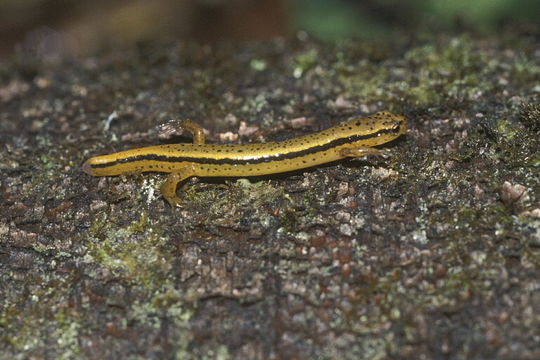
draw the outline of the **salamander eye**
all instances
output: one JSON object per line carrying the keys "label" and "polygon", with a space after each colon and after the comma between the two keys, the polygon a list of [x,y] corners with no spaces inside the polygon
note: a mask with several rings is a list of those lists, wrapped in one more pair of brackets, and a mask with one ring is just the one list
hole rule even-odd
{"label": "salamander eye", "polygon": [[389,128],[387,129],[393,133],[399,133],[401,129],[401,122],[396,121],[389,123]]}

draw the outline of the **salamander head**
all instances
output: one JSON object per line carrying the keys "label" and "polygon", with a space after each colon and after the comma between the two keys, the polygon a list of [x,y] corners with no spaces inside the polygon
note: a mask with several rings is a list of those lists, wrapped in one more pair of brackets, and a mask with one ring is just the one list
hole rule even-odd
{"label": "salamander head", "polygon": [[376,131],[383,131],[387,133],[392,134],[396,137],[403,135],[407,133],[407,122],[406,118],[400,115],[397,115],[387,111],[382,111],[368,117],[368,119],[372,119],[375,120],[376,127]]}
{"label": "salamander head", "polygon": [[377,146],[393,140],[407,133],[407,121],[403,116],[394,114],[387,111],[382,111],[364,118],[351,120],[342,127],[348,129],[348,133],[353,136],[358,136],[365,146]]}

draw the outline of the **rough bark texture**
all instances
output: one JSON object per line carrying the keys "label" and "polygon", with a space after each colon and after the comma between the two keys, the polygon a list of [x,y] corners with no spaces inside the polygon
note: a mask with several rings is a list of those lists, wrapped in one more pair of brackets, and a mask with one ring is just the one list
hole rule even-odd
{"label": "rough bark texture", "polygon": [[[349,41],[334,45],[305,42],[202,46],[187,43],[113,50],[91,57],[44,65],[19,56],[0,69],[0,196],[0,358],[248,358],[252,359],[409,358],[540,358],[540,325],[540,59],[536,39],[508,34],[497,39],[437,38],[379,43]],[[81,172],[80,164],[90,156],[152,144],[191,140],[182,136],[161,139],[153,128],[172,118],[192,118],[209,130],[209,142],[255,142],[286,139],[334,125],[346,119],[384,109],[403,114],[410,120],[410,134],[387,147],[393,154],[387,158],[357,159],[294,173],[251,179],[204,179],[178,190],[185,203],[181,209],[170,208],[157,192],[165,176],[152,173],[95,179]]]}

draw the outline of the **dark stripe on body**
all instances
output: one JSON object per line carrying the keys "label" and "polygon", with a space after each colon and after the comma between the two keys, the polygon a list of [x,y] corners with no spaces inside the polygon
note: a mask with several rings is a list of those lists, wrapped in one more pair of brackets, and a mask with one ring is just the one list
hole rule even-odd
{"label": "dark stripe on body", "polygon": [[392,129],[385,129],[369,135],[354,135],[344,138],[340,138],[323,145],[320,145],[298,151],[293,151],[273,156],[262,157],[255,159],[244,159],[226,158],[218,159],[201,157],[171,156],[149,154],[134,156],[116,160],[108,163],[98,164],[92,164],[91,168],[104,168],[127,163],[147,160],[151,161],[168,162],[174,163],[177,162],[191,162],[201,164],[215,164],[240,165],[257,164],[296,158],[305,156],[320,152],[339,146],[363,140],[374,138],[384,134],[401,132],[399,125]]}

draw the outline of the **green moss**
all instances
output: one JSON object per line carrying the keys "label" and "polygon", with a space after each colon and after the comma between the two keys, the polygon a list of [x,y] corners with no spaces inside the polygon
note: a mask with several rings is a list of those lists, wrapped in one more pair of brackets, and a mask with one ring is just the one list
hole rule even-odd
{"label": "green moss", "polygon": [[494,88],[492,81],[484,81],[499,71],[497,62],[487,62],[488,55],[474,48],[473,42],[468,37],[460,37],[440,45],[431,43],[411,49],[403,56],[406,68],[413,71],[405,71],[402,64],[381,63],[377,65],[366,62],[361,62],[352,73],[343,74],[340,79],[350,96],[358,97],[370,102],[383,101],[392,110],[391,102],[405,99],[409,103],[419,107],[442,106],[454,102],[473,101]]}
{"label": "green moss", "polygon": [[162,249],[167,240],[161,236],[158,228],[153,224],[149,224],[147,214],[142,212],[139,219],[124,227],[119,227],[109,221],[110,216],[104,215],[92,225],[93,232],[87,245],[87,258],[107,268],[125,281],[132,282],[149,290],[160,287],[166,273],[170,270],[171,265],[164,256]]}
{"label": "green moss", "polygon": [[507,141],[511,141],[515,139],[516,137],[520,135],[520,131],[512,124],[507,120],[503,119],[498,122],[497,127],[497,133],[503,138]]}
{"label": "green moss", "polygon": [[80,321],[77,321],[78,315],[75,313],[67,314],[61,311],[56,314],[55,318],[55,322],[57,326],[55,330],[52,334],[52,337],[56,339],[57,347],[55,350],[58,355],[57,359],[71,359],[83,356],[79,345],[79,341],[83,330]]}
{"label": "green moss", "polygon": [[306,72],[316,65],[318,61],[318,53],[317,49],[313,48],[303,53],[298,55],[296,59],[296,63],[293,70],[293,75],[295,78],[299,78],[303,76]]}
{"label": "green moss", "polygon": [[62,178],[61,165],[58,152],[52,150],[38,157],[39,160],[36,167],[33,171],[32,181],[25,184],[21,193],[22,199],[30,198],[34,196],[48,197],[56,197],[58,200],[62,198],[61,193],[56,192],[48,185],[56,179]]}
{"label": "green moss", "polygon": [[524,103],[520,105],[519,112],[519,118],[525,127],[526,128],[533,132],[540,132],[540,105],[536,104],[528,103]]}
{"label": "green moss", "polygon": [[267,64],[265,60],[263,59],[252,59],[250,62],[250,67],[254,70],[259,71],[263,71],[267,68]]}

